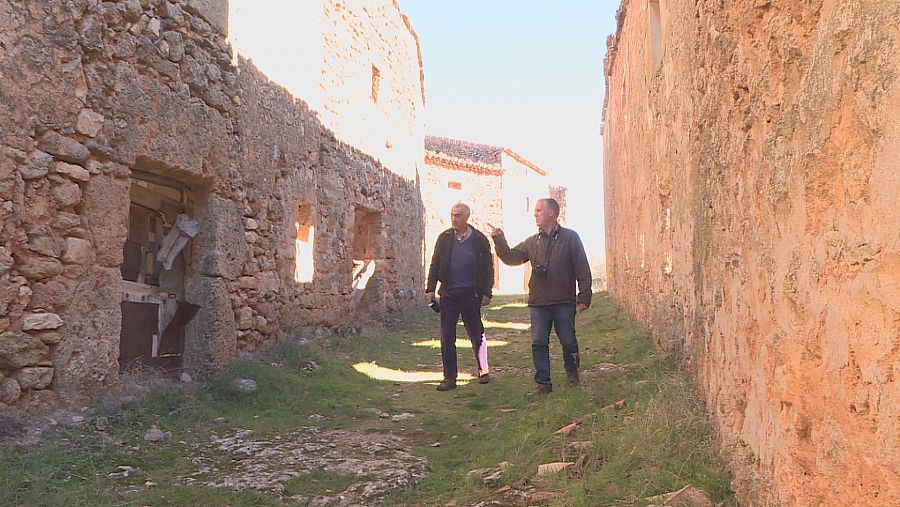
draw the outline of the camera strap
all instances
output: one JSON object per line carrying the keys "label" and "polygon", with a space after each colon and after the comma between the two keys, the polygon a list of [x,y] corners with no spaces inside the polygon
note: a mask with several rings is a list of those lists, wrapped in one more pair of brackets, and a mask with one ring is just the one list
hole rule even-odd
{"label": "camera strap", "polygon": [[553,247],[555,243],[559,233],[559,225],[556,230],[553,234],[546,234],[548,243],[544,265],[548,271],[550,266],[550,261]]}

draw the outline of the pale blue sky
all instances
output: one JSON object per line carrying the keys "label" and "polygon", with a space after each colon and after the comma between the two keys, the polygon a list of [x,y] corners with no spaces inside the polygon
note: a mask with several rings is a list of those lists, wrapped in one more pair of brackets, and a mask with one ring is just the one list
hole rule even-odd
{"label": "pale blue sky", "polygon": [[599,131],[604,93],[603,62],[606,52],[606,37],[614,31],[617,0],[400,0],[401,8],[409,17],[420,38],[425,70],[427,131],[432,134],[509,147],[552,173],[555,180],[569,188],[569,225],[579,232],[590,255],[603,255],[602,162],[602,141]]}

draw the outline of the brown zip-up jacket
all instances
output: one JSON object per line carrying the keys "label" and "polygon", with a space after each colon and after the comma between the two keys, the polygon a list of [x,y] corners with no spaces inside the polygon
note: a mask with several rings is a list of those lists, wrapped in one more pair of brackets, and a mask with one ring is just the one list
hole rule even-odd
{"label": "brown zip-up jacket", "polygon": [[[513,266],[531,262],[532,272],[529,282],[528,306],[543,306],[557,304],[584,304],[590,307],[592,294],[591,289],[591,273],[585,250],[578,234],[575,231],[558,226],[551,236],[542,231],[526,239],[511,249],[504,236],[494,237],[495,251],[503,262]],[[533,267],[543,265],[547,267],[547,277],[540,277],[535,275]],[[576,281],[578,286],[578,292],[576,296]]]}

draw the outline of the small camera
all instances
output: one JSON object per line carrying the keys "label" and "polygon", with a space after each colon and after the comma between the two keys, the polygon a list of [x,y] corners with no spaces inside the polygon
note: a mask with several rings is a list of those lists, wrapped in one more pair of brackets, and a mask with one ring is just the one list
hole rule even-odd
{"label": "small camera", "polygon": [[548,271],[547,266],[540,264],[533,266],[532,271],[533,276],[540,278],[546,278]]}
{"label": "small camera", "polygon": [[439,302],[436,300],[431,301],[428,305],[435,313],[439,313],[440,309]]}

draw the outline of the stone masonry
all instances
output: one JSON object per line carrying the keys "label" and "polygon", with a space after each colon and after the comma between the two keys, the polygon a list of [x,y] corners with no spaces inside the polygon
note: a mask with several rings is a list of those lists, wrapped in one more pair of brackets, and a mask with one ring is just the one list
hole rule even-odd
{"label": "stone masonry", "polygon": [[900,168],[900,3],[887,1],[718,1],[624,0],[620,8],[617,33],[609,39],[606,64],[607,92],[604,119],[608,281],[611,293],[648,327],[658,343],[696,372],[725,455],[733,470],[738,497],[749,505],[896,505],[900,492]]}
{"label": "stone masonry", "polygon": [[[333,327],[382,317],[418,302],[423,281],[421,260],[423,211],[412,169],[387,166],[371,155],[336,138],[302,100],[267,78],[248,61],[234,56],[226,41],[228,2],[189,0],[65,1],[0,1],[0,412],[59,400],[74,402],[118,380],[127,325],[153,338],[153,358],[174,363],[200,376],[299,327]],[[298,278],[298,243],[312,244],[310,279]],[[355,262],[374,264],[367,290],[355,284]],[[149,301],[159,304],[140,314],[159,326],[149,330],[128,315],[132,308],[145,309]],[[406,26],[397,36],[407,49],[417,44]],[[404,84],[419,98],[421,75]],[[172,246],[166,269],[159,255]],[[388,76],[398,88],[404,76]]]}

